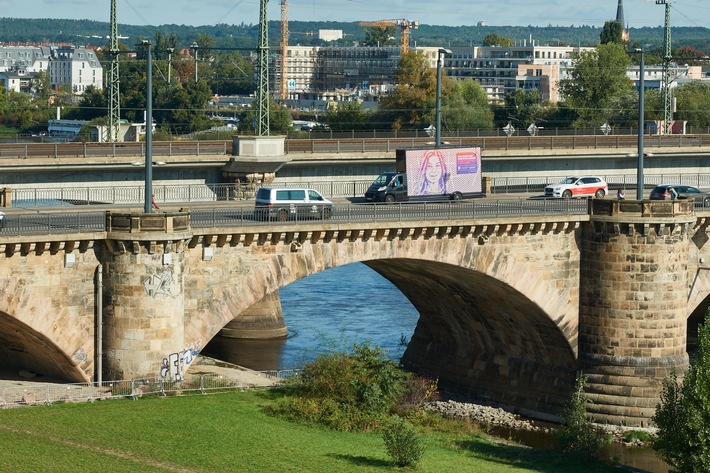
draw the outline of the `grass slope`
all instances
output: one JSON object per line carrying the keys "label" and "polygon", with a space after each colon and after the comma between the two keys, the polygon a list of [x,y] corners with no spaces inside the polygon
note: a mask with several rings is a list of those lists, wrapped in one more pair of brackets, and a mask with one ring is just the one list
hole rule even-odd
{"label": "grass slope", "polygon": [[[160,398],[152,397],[135,400],[118,400],[81,404],[61,404],[0,410],[0,469],[4,472],[233,472],[379,472],[400,470],[388,458],[381,435],[334,432],[311,426],[297,425],[266,415],[261,408],[274,400],[269,392],[234,392],[212,395]],[[475,472],[608,472],[621,470],[602,464],[588,464],[564,455],[522,447],[501,445],[467,435],[428,433],[423,436],[426,449],[422,460],[415,471],[438,473],[470,471]]]}

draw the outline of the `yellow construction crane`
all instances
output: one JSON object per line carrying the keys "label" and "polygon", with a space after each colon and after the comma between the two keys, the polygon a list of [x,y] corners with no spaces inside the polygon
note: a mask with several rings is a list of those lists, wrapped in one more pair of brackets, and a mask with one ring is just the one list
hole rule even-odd
{"label": "yellow construction crane", "polygon": [[417,29],[419,26],[419,22],[402,19],[394,19],[392,20],[364,21],[359,22],[359,26],[366,26],[386,28],[395,26],[400,28],[401,32],[400,41],[400,49],[402,54],[408,52],[409,46],[410,29]]}

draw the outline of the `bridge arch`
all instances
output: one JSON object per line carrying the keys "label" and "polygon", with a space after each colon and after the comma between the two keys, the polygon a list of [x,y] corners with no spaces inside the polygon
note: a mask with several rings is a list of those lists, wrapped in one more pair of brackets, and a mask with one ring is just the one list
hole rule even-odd
{"label": "bridge arch", "polygon": [[[576,368],[579,252],[573,225],[567,231],[545,232],[498,226],[485,238],[448,227],[429,232],[419,229],[392,237],[388,231],[368,237],[341,238],[295,238],[290,242],[272,238],[246,245],[232,245],[226,240],[214,250],[219,256],[219,265],[209,270],[200,264],[198,285],[210,295],[201,299],[209,303],[188,312],[185,329],[185,340],[198,340],[203,347],[225,325],[255,303],[282,287],[323,270],[358,262],[364,263],[392,282],[409,298],[422,315],[405,357],[412,368],[436,375],[443,384],[494,398],[505,392],[511,404],[532,410],[549,410],[550,404],[561,405],[573,381]],[[532,382],[545,386],[546,392],[530,396]],[[196,267],[188,260],[199,257],[200,251],[186,255],[187,267]],[[185,275],[186,287],[193,285],[189,268]],[[455,364],[442,362],[440,358],[445,351],[448,360],[458,360]],[[219,283],[217,279],[226,277],[230,284]],[[436,298],[426,296],[434,291]],[[443,304],[434,304],[437,297]],[[193,298],[187,291],[186,300]]]}
{"label": "bridge arch", "polygon": [[63,349],[56,344],[52,338],[29,326],[20,320],[0,310],[0,365],[9,369],[23,370],[47,377],[82,382],[88,381],[80,366],[91,361],[88,354],[83,349],[75,353],[74,357],[68,356]]}

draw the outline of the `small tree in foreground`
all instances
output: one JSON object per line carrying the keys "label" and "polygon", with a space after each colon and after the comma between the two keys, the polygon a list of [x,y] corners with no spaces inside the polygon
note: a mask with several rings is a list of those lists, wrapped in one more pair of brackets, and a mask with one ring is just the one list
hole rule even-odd
{"label": "small tree in foreground", "polygon": [[576,380],[575,387],[575,391],[570,402],[564,409],[562,413],[565,425],[556,431],[556,436],[560,446],[565,451],[579,453],[583,454],[589,458],[597,457],[602,446],[606,443],[605,434],[602,429],[594,425],[586,416],[586,412],[587,396],[584,391],[587,379],[583,374],[578,374]]}
{"label": "small tree in foreground", "polygon": [[672,472],[685,473],[706,472],[710,471],[710,399],[710,323],[705,322],[698,327],[698,351],[697,358],[688,371],[683,381],[679,383],[675,372],[665,381],[660,401],[653,419],[659,430],[653,447],[662,459],[671,466]]}
{"label": "small tree in foreground", "polygon": [[422,457],[424,450],[413,426],[404,419],[394,414],[389,422],[383,429],[383,439],[388,453],[397,466],[404,467],[415,466]]}

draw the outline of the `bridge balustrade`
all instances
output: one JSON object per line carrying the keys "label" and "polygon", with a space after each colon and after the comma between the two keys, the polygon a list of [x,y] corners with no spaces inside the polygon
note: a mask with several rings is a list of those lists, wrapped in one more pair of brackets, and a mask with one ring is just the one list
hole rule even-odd
{"label": "bridge balustrade", "polygon": [[[480,146],[483,151],[566,149],[616,149],[637,147],[637,135],[568,135],[562,134],[550,136],[442,136],[442,141],[452,146]],[[73,143],[0,143],[0,159],[7,158],[113,157],[145,156],[145,142],[97,143]],[[305,139],[289,138],[285,140],[284,149],[287,154],[307,153],[322,154],[394,152],[398,148],[412,148],[432,146],[432,138],[426,137],[396,138],[351,138]],[[232,140],[206,140],[202,141],[153,141],[152,156],[171,156],[232,155],[233,149]],[[710,135],[692,135],[646,135],[645,142],[646,148],[710,147]]]}

